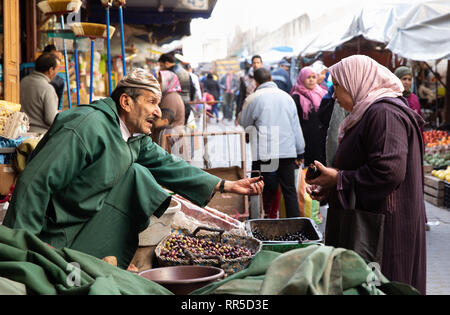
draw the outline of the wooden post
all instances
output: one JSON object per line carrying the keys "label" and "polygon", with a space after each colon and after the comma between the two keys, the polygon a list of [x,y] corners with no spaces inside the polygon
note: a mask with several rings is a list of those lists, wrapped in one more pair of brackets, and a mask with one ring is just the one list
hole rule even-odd
{"label": "wooden post", "polygon": [[[243,178],[248,178],[247,174],[246,155],[246,136],[245,132],[244,132],[240,134],[241,148],[242,169],[243,171]],[[244,209],[245,211],[244,216],[249,216],[249,196],[246,195],[244,198]]]}
{"label": "wooden post", "polygon": [[4,84],[4,100],[20,104],[20,69],[19,71],[20,63],[20,29],[19,6],[19,0],[9,0],[3,2],[4,37],[4,76],[3,80]]}
{"label": "wooden post", "polygon": [[[203,138],[204,144],[204,157],[203,155],[204,161],[204,168],[208,168],[209,166],[209,161],[208,144],[208,140],[206,134]],[[204,102],[203,105],[203,124],[202,129],[203,127],[203,133],[206,133],[207,131],[207,109],[206,111],[207,102]]]}
{"label": "wooden post", "polygon": [[37,43],[37,19],[36,0],[28,0],[23,2],[25,5],[25,13],[27,22],[25,26],[26,30],[27,45],[26,54],[26,62],[34,62],[36,54],[38,44]]}

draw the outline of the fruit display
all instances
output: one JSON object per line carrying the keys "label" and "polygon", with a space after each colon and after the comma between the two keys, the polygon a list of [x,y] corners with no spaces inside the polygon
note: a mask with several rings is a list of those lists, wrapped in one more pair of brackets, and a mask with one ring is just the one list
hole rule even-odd
{"label": "fruit display", "polygon": [[164,258],[181,259],[189,259],[190,254],[197,258],[205,258],[205,259],[218,257],[224,259],[234,259],[242,257],[251,257],[255,254],[254,250],[243,247],[237,244],[225,244],[202,238],[180,234],[173,234],[164,242],[164,246],[159,254]]}
{"label": "fruit display", "polygon": [[431,165],[435,168],[443,168],[450,165],[450,152],[445,152],[447,153],[442,153],[430,154],[428,153],[424,155],[424,160],[426,164]]}
{"label": "fruit display", "polygon": [[431,175],[436,177],[442,180],[444,180],[448,182],[450,182],[450,166],[449,166],[444,170],[433,170],[431,173]]}
{"label": "fruit display", "polygon": [[424,141],[426,146],[429,148],[441,145],[446,145],[450,144],[450,138],[447,131],[439,130],[429,130],[431,131],[427,131],[423,132]]}
{"label": "fruit display", "polygon": [[294,233],[286,233],[283,235],[278,235],[271,238],[264,236],[264,233],[260,232],[257,228],[252,230],[252,235],[256,238],[262,241],[288,241],[288,242],[292,241],[296,241],[300,242],[300,243],[309,241],[304,232],[303,231],[299,231]]}
{"label": "fruit display", "polygon": [[450,165],[450,137],[447,131],[439,130],[432,130],[426,131],[423,134],[425,146],[424,165],[430,165],[434,168],[444,168]]}

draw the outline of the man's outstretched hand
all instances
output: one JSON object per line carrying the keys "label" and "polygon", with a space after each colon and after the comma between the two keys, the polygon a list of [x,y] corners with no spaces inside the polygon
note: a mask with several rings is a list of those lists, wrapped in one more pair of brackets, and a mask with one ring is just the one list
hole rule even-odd
{"label": "man's outstretched hand", "polygon": [[[225,181],[224,192],[237,194],[244,195],[258,195],[262,193],[264,188],[264,183],[262,177],[255,177],[253,178],[249,178],[243,179],[236,181]],[[220,181],[216,187],[215,191],[219,191]]]}

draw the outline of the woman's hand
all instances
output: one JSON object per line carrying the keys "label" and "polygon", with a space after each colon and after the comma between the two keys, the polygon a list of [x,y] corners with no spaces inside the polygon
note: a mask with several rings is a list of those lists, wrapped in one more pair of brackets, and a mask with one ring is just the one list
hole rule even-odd
{"label": "woman's hand", "polygon": [[320,202],[321,201],[327,198],[328,194],[329,194],[329,190],[324,188],[320,186],[314,185],[308,185],[306,188],[306,192],[310,195],[312,199]]}
{"label": "woman's hand", "polygon": [[336,186],[337,185],[338,175],[338,170],[331,168],[326,167],[318,161],[314,161],[315,166],[316,166],[321,173],[321,174],[318,178],[307,180],[306,178],[306,183],[310,185],[313,185],[320,186],[325,189],[329,189]]}
{"label": "woman's hand", "polygon": [[[261,176],[259,177],[249,178],[243,179],[236,181],[225,181],[224,192],[237,194],[244,195],[258,195],[263,192],[264,186],[263,178]],[[220,187],[220,181],[214,190],[219,191]]]}

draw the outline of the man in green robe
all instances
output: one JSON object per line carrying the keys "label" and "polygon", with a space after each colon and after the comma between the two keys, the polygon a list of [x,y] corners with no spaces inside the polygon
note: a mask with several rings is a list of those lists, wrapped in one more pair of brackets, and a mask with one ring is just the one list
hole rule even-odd
{"label": "man in green robe", "polygon": [[11,228],[27,230],[55,248],[68,247],[100,258],[116,255],[119,267],[127,268],[138,246],[138,234],[148,226],[151,214],[160,217],[170,204],[170,195],[161,186],[177,193],[202,207],[206,205],[216,191],[253,195],[260,194],[264,185],[258,178],[235,181],[225,181],[192,166],[180,158],[169,154],[151,140],[150,133],[154,120],[161,117],[159,106],[161,95],[159,83],[151,74],[142,69],[136,69],[120,81],[110,97],[59,113],[54,123],[28,159],[26,168],[19,177],[3,224]]}

